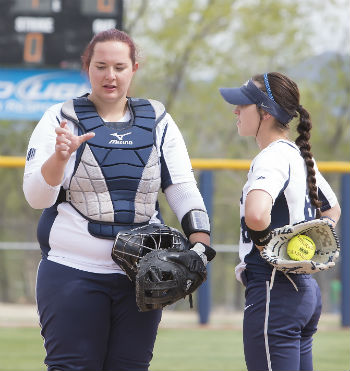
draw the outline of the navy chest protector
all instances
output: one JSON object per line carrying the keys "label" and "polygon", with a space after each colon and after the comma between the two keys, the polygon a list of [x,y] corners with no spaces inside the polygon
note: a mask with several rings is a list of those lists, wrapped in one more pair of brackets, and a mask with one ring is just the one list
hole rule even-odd
{"label": "navy chest protector", "polygon": [[78,149],[75,167],[69,188],[65,193],[65,201],[69,202],[77,211],[89,221],[88,226],[89,232],[96,237],[113,239],[120,230],[147,224],[156,211],[156,204],[161,181],[160,170],[160,163],[155,143],[155,127],[165,116],[164,106],[158,101],[130,98],[128,102],[132,118],[130,123],[116,129],[105,125],[91,101],[84,97],[66,102],[62,108],[62,116],[75,123],[79,128],[79,134],[94,131],[95,136]]}

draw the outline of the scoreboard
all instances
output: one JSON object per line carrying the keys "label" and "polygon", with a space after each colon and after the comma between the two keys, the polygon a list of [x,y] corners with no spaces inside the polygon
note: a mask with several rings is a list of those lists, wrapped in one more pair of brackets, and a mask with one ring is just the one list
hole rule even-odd
{"label": "scoreboard", "polygon": [[123,0],[0,0],[0,66],[15,66],[76,68],[80,68],[80,57],[84,49],[95,33],[105,29],[114,28],[122,29],[123,11]]}

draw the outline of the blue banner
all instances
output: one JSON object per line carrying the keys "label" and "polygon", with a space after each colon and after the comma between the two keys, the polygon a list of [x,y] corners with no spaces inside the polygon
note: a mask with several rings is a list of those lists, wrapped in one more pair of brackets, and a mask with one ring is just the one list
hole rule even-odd
{"label": "blue banner", "polygon": [[87,77],[83,72],[75,70],[63,70],[57,69],[53,70],[13,69],[0,68],[0,119],[12,119],[17,120],[21,119],[28,120],[39,120],[48,107],[52,105],[84,94],[90,91],[90,85]]}

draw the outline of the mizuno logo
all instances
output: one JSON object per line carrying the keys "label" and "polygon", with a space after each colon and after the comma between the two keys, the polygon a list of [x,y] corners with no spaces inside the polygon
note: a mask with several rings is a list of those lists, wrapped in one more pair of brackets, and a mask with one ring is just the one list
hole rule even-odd
{"label": "mizuno logo", "polygon": [[132,145],[133,143],[133,141],[131,140],[123,140],[124,137],[132,133],[130,132],[128,133],[123,134],[113,133],[109,135],[113,136],[117,138],[117,140],[111,140],[110,139],[109,144],[125,144]]}
{"label": "mizuno logo", "polygon": [[124,136],[131,134],[131,132],[124,134],[119,134],[117,133],[109,134],[118,138],[118,140],[123,140]]}
{"label": "mizuno logo", "polygon": [[244,307],[244,311],[250,307],[254,305],[255,304],[250,304]]}
{"label": "mizuno logo", "polygon": [[264,103],[261,103],[261,107],[266,108],[270,108],[268,106],[264,105]]}

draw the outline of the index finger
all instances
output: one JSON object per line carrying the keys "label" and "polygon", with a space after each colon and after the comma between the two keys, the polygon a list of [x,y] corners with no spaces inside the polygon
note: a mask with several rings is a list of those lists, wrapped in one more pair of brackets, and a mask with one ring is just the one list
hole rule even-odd
{"label": "index finger", "polygon": [[67,124],[67,121],[64,120],[59,123],[59,127],[55,127],[57,128],[55,130],[57,134],[63,134],[69,132],[70,132],[69,128]]}

